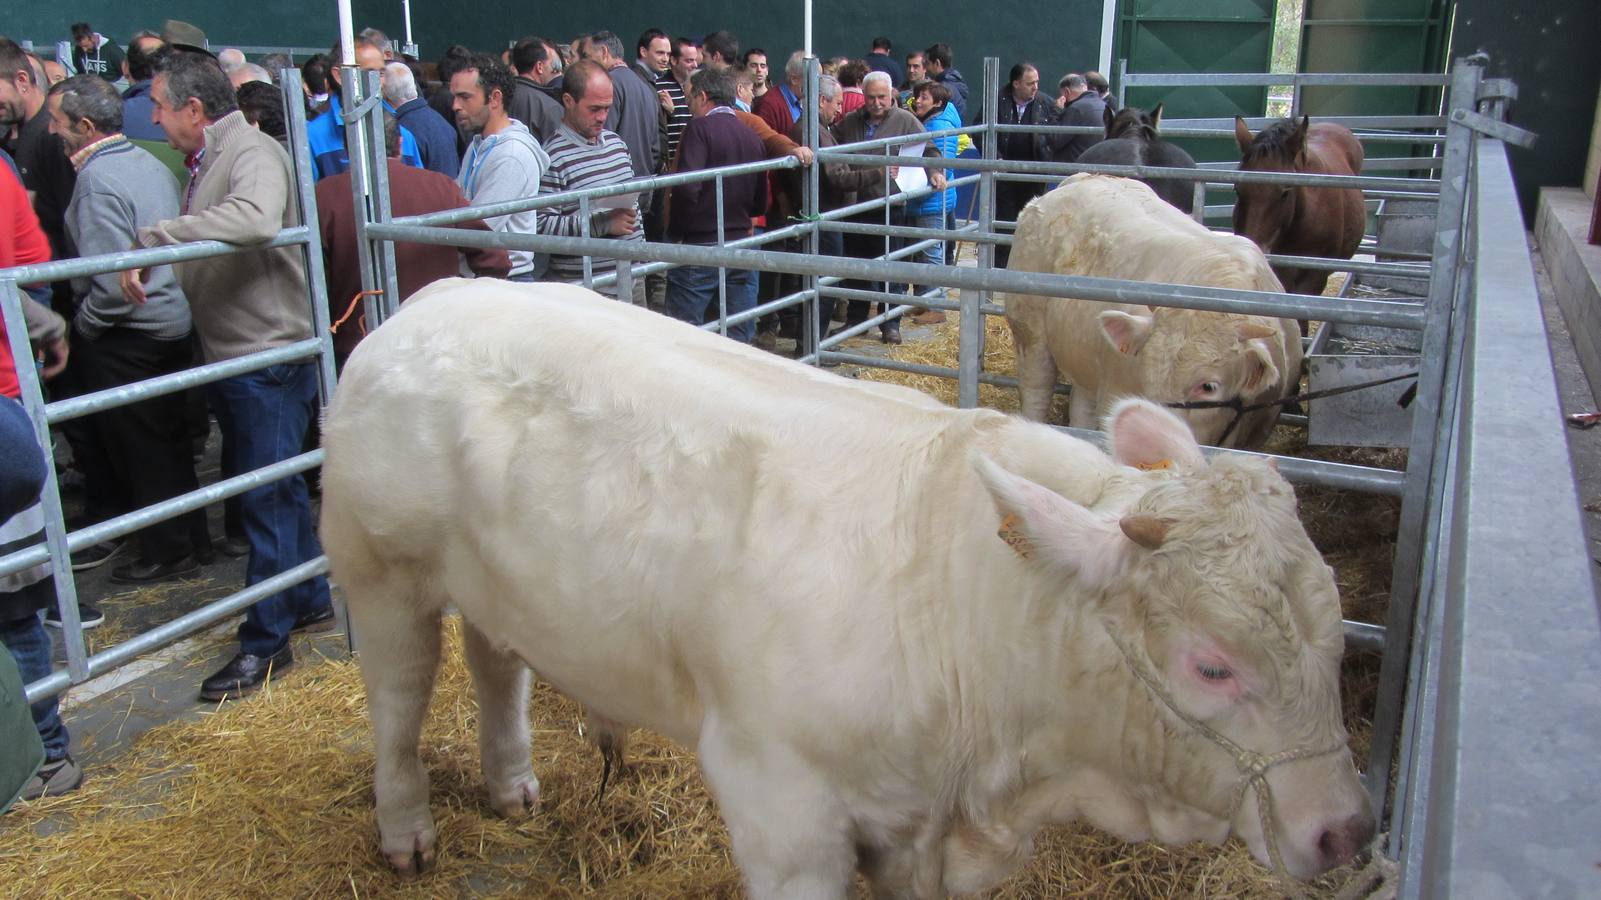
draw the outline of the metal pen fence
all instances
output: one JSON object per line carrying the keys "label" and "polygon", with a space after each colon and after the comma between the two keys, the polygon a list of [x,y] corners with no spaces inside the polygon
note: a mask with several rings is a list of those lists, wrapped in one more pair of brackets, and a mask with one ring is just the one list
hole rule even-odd
{"label": "metal pen fence", "polygon": [[[325,404],[332,391],[335,377],[320,237],[311,225],[288,227],[267,243],[249,247],[206,241],[0,269],[0,302],[25,406],[41,447],[53,447],[50,426],[79,417],[203,385],[284,362],[311,360],[318,363],[320,397]],[[281,347],[48,404],[37,372],[27,362],[33,359],[23,314],[21,285],[41,283],[288,246],[302,248],[314,336]],[[68,534],[54,465],[49,465],[42,499],[45,516],[45,543],[0,557],[0,574],[12,574],[49,561],[60,614],[67,667],[25,687],[30,702],[50,697],[236,613],[260,599],[325,572],[327,562],[320,558],[206,605],[190,613],[92,655],[88,654],[81,623],[77,587],[71,566],[71,553],[212,504],[281,478],[297,477],[321,463],[322,450],[310,451]],[[283,88],[293,148],[294,192],[289,201],[299,205],[302,222],[317,221],[312,166],[297,78]]]}
{"label": "metal pen fence", "polygon": [[[1489,281],[1472,271],[1465,242],[1482,238],[1486,211],[1473,209],[1475,146],[1516,135],[1477,109],[1488,84],[1477,61],[1459,62],[1449,75],[1323,75],[1298,77],[1296,85],[1424,85],[1450,88],[1444,116],[1351,117],[1364,141],[1440,145],[1441,154],[1418,168],[1439,169],[1440,178],[1296,175],[1240,172],[1225,168],[1174,169],[999,160],[996,137],[1017,127],[997,125],[1000,63],[990,58],[984,64],[982,125],[822,148],[815,115],[802,122],[803,143],[816,162],[802,171],[802,210],[796,220],[740,240],[698,245],[456,229],[461,222],[576,201],[582,213],[606,197],[710,180],[719,196],[725,178],[801,168],[792,157],[398,219],[390,214],[375,72],[345,79],[356,88],[344,99],[369,327],[377,327],[400,307],[393,252],[395,241],[496,248],[620,260],[618,274],[597,276],[586,265],[584,283],[601,288],[684,265],[801,275],[800,288],[729,316],[725,278],[719,277],[718,315],[703,327],[720,330],[795,306],[802,310],[801,361],[817,365],[849,363],[954,379],[960,407],[977,406],[979,384],[1015,386],[1011,374],[983,371],[984,317],[1004,314],[993,294],[1010,292],[1380,326],[1421,333],[1420,374],[1405,472],[1281,456],[1279,468],[1292,481],[1401,497],[1402,509],[1388,619],[1384,625],[1346,622],[1348,641],[1383,654],[1368,781],[1376,809],[1392,810],[1398,830],[1390,851],[1418,870],[1406,834],[1426,831],[1424,782],[1437,747],[1421,737],[1438,682],[1424,663],[1449,659],[1453,649],[1438,647],[1439,619],[1453,606],[1442,580],[1432,576],[1443,550],[1478,538],[1451,523],[1450,487],[1460,493],[1464,448],[1455,427],[1473,396],[1461,387],[1475,373],[1463,350],[1473,308],[1495,300],[1474,294]],[[1307,296],[1008,271],[994,267],[994,247],[1009,243],[1012,224],[994,218],[996,184],[1010,179],[1047,181],[1084,171],[1127,176],[1189,179],[1199,186],[1250,183],[1362,188],[1370,197],[1425,198],[1439,206],[1434,245],[1422,262],[1350,261],[1274,256],[1276,264],[1427,280],[1425,302]],[[0,559],[0,573],[38,562],[47,551],[63,594],[69,669],[29,688],[30,697],[46,696],[242,609],[258,597],[322,570],[320,560],[206,607],[88,659],[73,606],[68,551],[246,489],[262,479],[303,471],[321,460],[316,451],[87,530],[66,535],[53,480],[47,490],[47,545]],[[820,209],[820,163],[881,167],[914,166],[952,170],[957,184],[977,186],[977,209],[951,229],[896,225],[892,210],[932,191],[895,192],[836,210]],[[920,308],[959,312],[957,364],[954,368],[902,362],[851,352],[842,345],[849,338]],[[275,353],[320,355],[327,390],[334,377],[317,241],[305,228],[286,230],[277,241],[306,246],[318,337]],[[15,284],[76,270],[67,263],[0,272],[0,288],[13,347],[26,360]],[[104,403],[154,395],[231,374],[247,361],[232,361],[105,393]],[[32,375],[25,379],[25,397],[42,441],[50,423],[99,408],[99,396],[43,405]],[[980,159],[898,156],[895,147],[957,133],[978,136]],[[839,299],[880,301],[885,311],[832,335],[824,333],[819,304]],[[199,245],[80,261],[98,271],[227,251],[220,245]],[[884,237],[884,252],[871,259],[820,255],[820,237],[829,232]],[[905,262],[927,245],[955,239],[976,247],[976,267]],[[1286,76],[1130,76],[1125,84],[1284,84]],[[302,210],[314,209],[302,117],[291,122]],[[1232,121],[1169,119],[1166,135],[1232,136]],[[843,286],[849,280],[920,285],[928,292],[916,295]],[[805,109],[816,109],[818,67],[808,67]],[[1392,800],[1388,776],[1398,759],[1402,776]],[[804,252],[770,249],[780,241],[800,241]],[[938,296],[940,287],[960,290],[956,301]],[[882,223],[851,220],[882,212]],[[1369,236],[1363,249],[1383,249]]]}

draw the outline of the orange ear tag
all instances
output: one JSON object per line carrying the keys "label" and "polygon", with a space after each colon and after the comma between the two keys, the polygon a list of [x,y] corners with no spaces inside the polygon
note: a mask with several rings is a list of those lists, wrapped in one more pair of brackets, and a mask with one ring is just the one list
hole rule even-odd
{"label": "orange ear tag", "polygon": [[1147,463],[1136,463],[1134,467],[1140,470],[1145,471],[1167,470],[1172,468],[1174,463],[1169,459],[1165,459]]}
{"label": "orange ear tag", "polygon": [[1031,559],[1033,554],[1032,547],[1027,537],[1015,528],[1018,521],[1016,514],[1008,514],[1002,521],[997,532],[998,536],[1023,559]]}

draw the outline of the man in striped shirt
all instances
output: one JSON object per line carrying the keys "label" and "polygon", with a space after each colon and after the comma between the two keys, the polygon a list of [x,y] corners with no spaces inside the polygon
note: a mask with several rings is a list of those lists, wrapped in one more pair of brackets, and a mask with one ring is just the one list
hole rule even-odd
{"label": "man in striped shirt", "polygon": [[[580,60],[566,70],[563,87],[563,122],[544,148],[551,158],[542,178],[540,193],[556,193],[619,184],[633,179],[633,167],[626,145],[617,134],[604,128],[613,99],[612,81],[605,71],[592,61]],[[644,241],[636,203],[630,202],[618,209],[610,197],[590,201],[587,223],[580,203],[574,201],[544,208],[536,226],[540,234],[574,237],[585,236]],[[584,256],[551,254],[546,280],[577,284],[585,284]],[[602,293],[644,306],[644,279],[618,279],[630,281],[626,287],[616,284],[596,289]],[[612,273],[618,268],[616,259],[591,257],[590,273],[593,278]]]}
{"label": "man in striped shirt", "polygon": [[700,67],[700,47],[689,38],[679,37],[674,39],[668,78],[663,80],[658,92],[667,94],[663,103],[664,111],[669,101],[672,106],[665,129],[666,143],[665,170],[675,156],[682,133],[692,117],[687,100],[687,93],[690,76]]}

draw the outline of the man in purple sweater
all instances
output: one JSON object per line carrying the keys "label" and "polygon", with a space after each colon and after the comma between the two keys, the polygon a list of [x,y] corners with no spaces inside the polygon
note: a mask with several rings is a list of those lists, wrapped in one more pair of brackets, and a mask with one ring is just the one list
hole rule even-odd
{"label": "man in purple sweater", "polygon": [[[693,118],[684,131],[679,144],[677,171],[681,173],[758,161],[767,157],[761,140],[734,115],[735,83],[731,70],[706,68],[694,72],[689,83],[688,98]],[[753,217],[762,215],[768,205],[768,180],[765,172],[724,178],[722,228],[719,233],[716,186],[709,181],[671,187],[667,233],[672,240],[688,244],[713,245],[751,235]],[[717,314],[718,268],[685,266],[669,270],[666,298],[667,314],[697,326]],[[757,275],[750,270],[726,269],[726,312],[732,315],[755,307]],[[756,322],[751,320],[729,327],[727,336],[745,343],[753,341]]]}

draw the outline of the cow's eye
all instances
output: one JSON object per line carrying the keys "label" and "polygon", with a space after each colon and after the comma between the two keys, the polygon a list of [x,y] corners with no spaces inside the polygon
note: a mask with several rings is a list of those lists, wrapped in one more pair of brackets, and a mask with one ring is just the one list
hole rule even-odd
{"label": "cow's eye", "polygon": [[1280,197],[1281,201],[1288,201],[1292,195],[1292,188],[1286,187],[1282,189]]}
{"label": "cow's eye", "polygon": [[1213,381],[1209,381],[1202,384],[1201,387],[1202,392],[1208,394],[1217,394],[1221,389],[1221,385],[1217,382]]}
{"label": "cow's eye", "polygon": [[1216,666],[1198,662],[1196,666],[1196,672],[1205,680],[1211,682],[1221,682],[1226,681],[1233,677],[1232,671],[1225,666]]}

